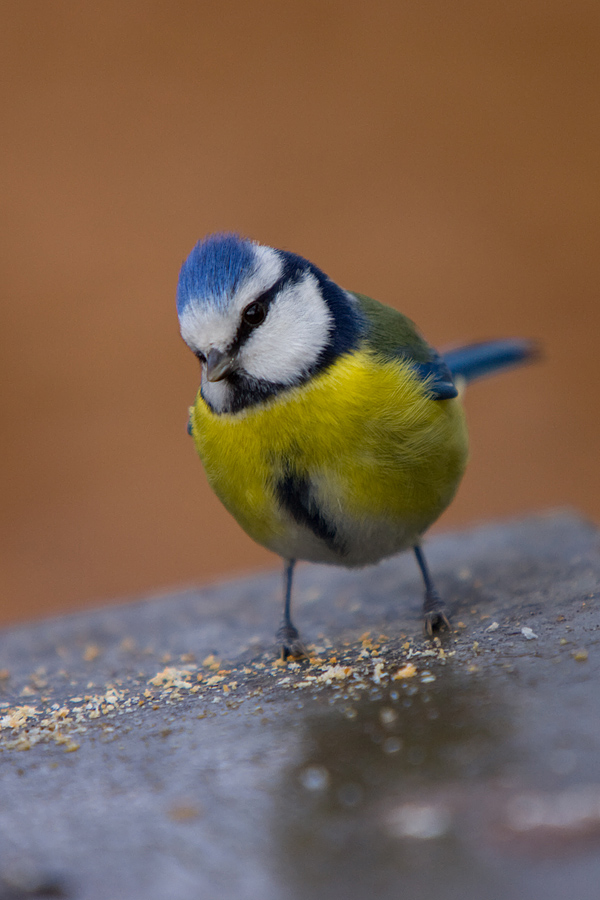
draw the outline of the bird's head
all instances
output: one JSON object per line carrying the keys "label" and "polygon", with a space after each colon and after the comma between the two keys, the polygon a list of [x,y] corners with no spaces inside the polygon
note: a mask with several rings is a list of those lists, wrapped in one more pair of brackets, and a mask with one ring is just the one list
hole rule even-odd
{"label": "bird's head", "polygon": [[177,293],[177,306],[182,337],[202,364],[202,396],[215,412],[235,412],[303,382],[332,363],[339,355],[356,347],[364,328],[364,321],[354,297],[339,287],[310,262],[297,255],[258,244],[231,234],[214,234],[198,243],[182,266]]}

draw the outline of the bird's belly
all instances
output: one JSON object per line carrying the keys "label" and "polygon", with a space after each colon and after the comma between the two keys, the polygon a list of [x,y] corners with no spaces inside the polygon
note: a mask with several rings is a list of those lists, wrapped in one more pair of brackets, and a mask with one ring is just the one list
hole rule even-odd
{"label": "bird's belly", "polygon": [[368,565],[412,546],[447,506],[455,492],[466,464],[467,438],[462,409],[458,400],[433,401],[416,381],[397,366],[375,369],[371,360],[354,355],[299,389],[291,389],[273,400],[236,414],[213,415],[199,395],[191,417],[193,434],[211,486],[251,538],[284,557],[352,566]]}
{"label": "bird's belly", "polygon": [[419,521],[395,521],[371,518],[358,521],[347,519],[337,524],[338,546],[332,547],[308,529],[291,520],[284,523],[282,528],[265,543],[268,548],[285,558],[299,559],[312,562],[340,565],[348,567],[359,567],[373,564],[413,546],[430,523]]}

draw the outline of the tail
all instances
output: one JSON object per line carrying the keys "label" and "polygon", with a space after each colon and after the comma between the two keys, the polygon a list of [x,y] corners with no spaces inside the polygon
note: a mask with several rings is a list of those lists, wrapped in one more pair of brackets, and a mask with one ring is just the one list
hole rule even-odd
{"label": "tail", "polygon": [[525,339],[501,339],[472,344],[443,353],[443,358],[453,377],[462,379],[467,382],[534,359],[539,356],[539,350],[535,342]]}

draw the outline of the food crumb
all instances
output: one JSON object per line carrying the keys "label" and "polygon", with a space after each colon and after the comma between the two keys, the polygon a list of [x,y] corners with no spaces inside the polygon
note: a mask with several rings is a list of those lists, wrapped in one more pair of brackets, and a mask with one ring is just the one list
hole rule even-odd
{"label": "food crumb", "polygon": [[334,666],[328,666],[316,680],[320,682],[330,683],[335,680],[343,680],[349,677],[352,670],[350,666],[344,666],[336,665]]}
{"label": "food crumb", "polygon": [[200,811],[197,807],[187,804],[178,804],[171,807],[168,812],[168,815],[171,820],[178,822],[187,822],[200,818]]}
{"label": "food crumb", "polygon": [[213,654],[209,654],[202,662],[202,666],[216,670],[220,669],[220,660]]}
{"label": "food crumb", "polygon": [[401,680],[410,678],[414,677],[417,673],[417,668],[412,664],[410,663],[397,670],[395,674],[392,675],[392,680]]}
{"label": "food crumb", "polygon": [[93,661],[98,658],[101,652],[100,648],[95,644],[88,644],[85,648],[82,657],[84,661],[89,662]]}
{"label": "food crumb", "polygon": [[380,684],[384,674],[384,663],[382,660],[378,660],[375,665],[373,675],[373,682],[376,684]]}
{"label": "food crumb", "polygon": [[525,626],[521,628],[522,635],[528,640],[534,640],[538,638],[538,636],[533,630],[533,629],[527,626]]}

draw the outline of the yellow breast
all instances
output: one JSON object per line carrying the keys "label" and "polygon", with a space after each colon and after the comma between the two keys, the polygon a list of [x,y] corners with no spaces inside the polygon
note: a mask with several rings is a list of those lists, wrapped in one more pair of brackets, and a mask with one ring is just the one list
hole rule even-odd
{"label": "yellow breast", "polygon": [[[252,538],[284,556],[359,565],[374,561],[410,546],[441,513],[453,497],[465,467],[467,455],[467,432],[460,400],[433,401],[407,362],[384,360],[367,350],[344,356],[307,383],[240,412],[231,414],[213,414],[199,393],[191,413],[192,432],[211,485],[223,503]],[[277,484],[292,472],[310,483],[313,498],[325,520],[333,523],[343,539],[347,558],[340,558],[293,519],[278,499]]]}

